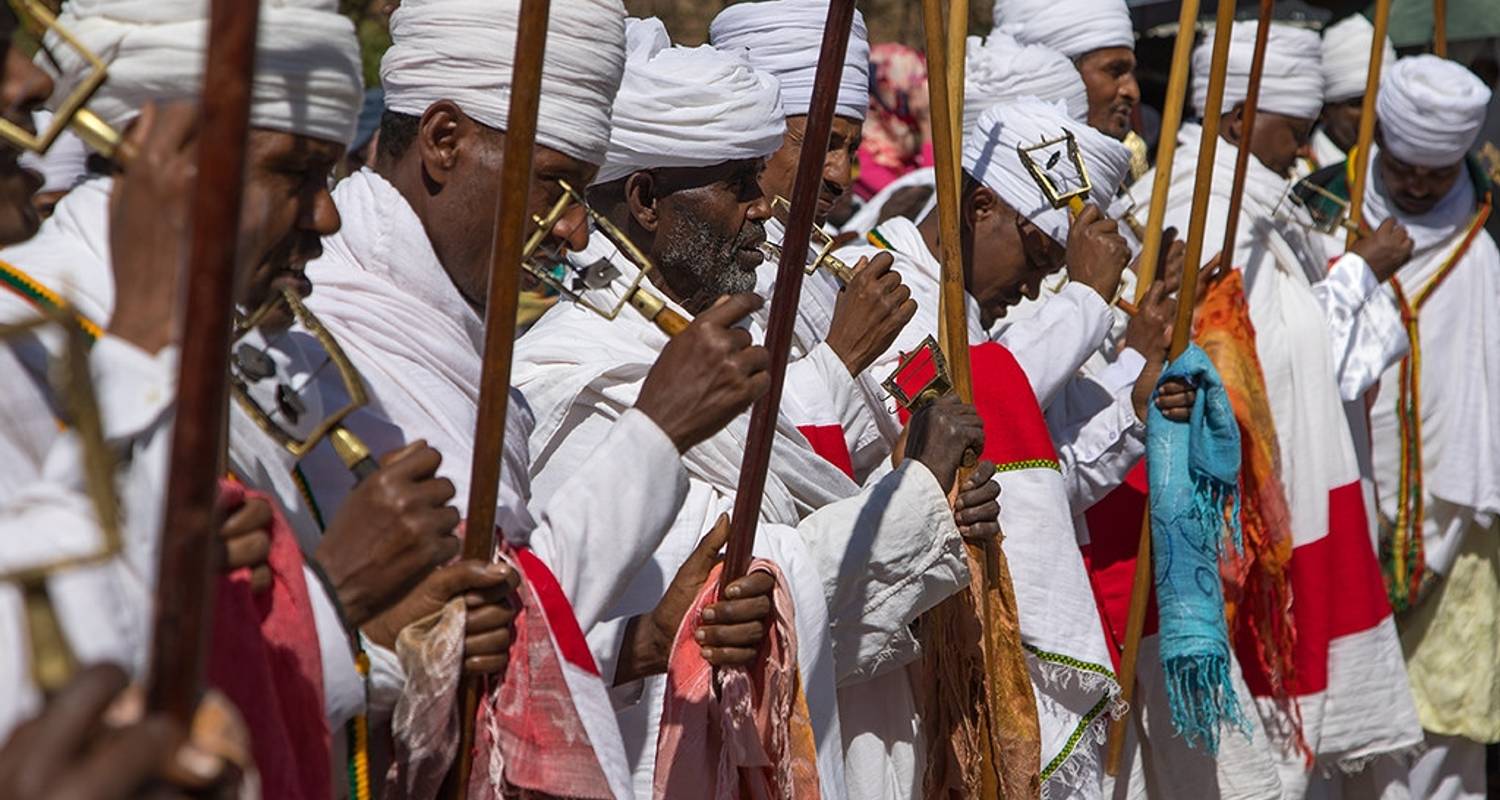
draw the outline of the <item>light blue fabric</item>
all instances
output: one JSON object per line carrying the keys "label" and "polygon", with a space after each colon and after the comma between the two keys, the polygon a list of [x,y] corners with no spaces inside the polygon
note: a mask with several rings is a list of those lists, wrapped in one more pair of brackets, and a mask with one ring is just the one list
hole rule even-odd
{"label": "light blue fabric", "polygon": [[1174,728],[1193,745],[1200,741],[1208,752],[1216,755],[1220,723],[1229,722],[1248,732],[1249,722],[1242,712],[1231,680],[1230,655],[1219,566],[1227,521],[1236,550],[1240,544],[1238,478],[1241,459],[1239,432],[1227,393],[1209,357],[1194,344],[1164,369],[1161,381],[1180,377],[1198,388],[1188,423],[1169,422],[1152,401],[1147,414],[1147,453],[1155,588],[1159,612],[1160,650]]}

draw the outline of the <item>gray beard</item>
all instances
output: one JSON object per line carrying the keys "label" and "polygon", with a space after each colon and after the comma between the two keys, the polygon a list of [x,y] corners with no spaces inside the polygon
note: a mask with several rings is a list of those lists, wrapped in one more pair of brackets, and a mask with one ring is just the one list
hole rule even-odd
{"label": "gray beard", "polygon": [[747,222],[734,237],[726,237],[716,233],[699,220],[689,217],[689,223],[674,234],[658,254],[658,267],[687,310],[695,314],[707,308],[720,296],[750,291],[755,288],[756,278],[755,273],[742,270],[734,256],[743,243],[755,241],[763,230],[763,223]]}

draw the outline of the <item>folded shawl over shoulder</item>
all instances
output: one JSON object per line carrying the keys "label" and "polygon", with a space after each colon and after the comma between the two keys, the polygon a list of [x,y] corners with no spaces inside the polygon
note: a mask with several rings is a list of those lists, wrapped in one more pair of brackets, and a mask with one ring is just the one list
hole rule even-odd
{"label": "folded shawl over shoulder", "polygon": [[[790,117],[809,113],[815,74],[829,8],[828,0],[766,0],[762,2],[737,3],[726,8],[711,22],[708,39],[715,48],[731,52],[745,52],[752,66],[773,76],[781,83],[783,106]],[[865,117],[869,98],[869,37],[862,14],[856,9],[841,76],[835,115],[863,121]]]}
{"label": "folded shawl over shoulder", "polygon": [[[438,100],[450,99],[481,124],[504,131],[508,114],[520,4],[519,0],[405,0],[390,19],[391,46],[381,61],[381,79],[388,110],[419,116]],[[624,9],[619,0],[554,0],[550,6],[536,138],[536,143],[595,165],[602,163],[610,132],[610,112],[624,65]]]}
{"label": "folded shawl over shoulder", "polygon": [[[250,125],[348,144],[352,140],[363,97],[360,54],[352,22],[339,13],[335,0],[261,0]],[[59,17],[59,23],[108,64],[108,79],[89,101],[89,107],[116,128],[123,128],[148,101],[198,99],[206,49],[208,3],[201,0],[70,0]],[[89,65],[52,32],[47,39],[58,68],[41,56],[36,63],[52,73],[57,86],[51,98],[59,102],[89,75]]]}

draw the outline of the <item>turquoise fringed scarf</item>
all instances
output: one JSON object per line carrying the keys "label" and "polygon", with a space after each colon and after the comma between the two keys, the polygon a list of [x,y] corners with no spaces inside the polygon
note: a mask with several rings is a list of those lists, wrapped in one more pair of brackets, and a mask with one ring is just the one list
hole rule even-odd
{"label": "turquoise fringed scarf", "polygon": [[1174,728],[1193,745],[1200,739],[1208,752],[1216,755],[1220,723],[1228,722],[1248,731],[1231,679],[1230,652],[1219,567],[1227,511],[1235,548],[1240,548],[1238,477],[1241,455],[1238,429],[1231,405],[1218,373],[1204,351],[1194,344],[1165,368],[1160,380],[1181,378],[1198,388],[1188,423],[1167,421],[1152,401],[1147,418],[1147,451],[1154,574],[1160,624],[1160,649]]}

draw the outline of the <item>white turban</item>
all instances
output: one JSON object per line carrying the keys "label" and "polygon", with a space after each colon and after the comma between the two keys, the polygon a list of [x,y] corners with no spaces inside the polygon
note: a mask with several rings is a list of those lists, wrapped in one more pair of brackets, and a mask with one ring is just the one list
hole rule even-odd
{"label": "white turban", "polygon": [[[965,137],[963,163],[966,172],[991,189],[1008,205],[1029,219],[1058,243],[1066,243],[1070,220],[1068,208],[1055,209],[1021,160],[1017,147],[1030,147],[1072,133],[1077,143],[1092,187],[1090,197],[1092,202],[1106,206],[1128,174],[1131,151],[1121,143],[1074,119],[1062,104],[1028,98],[994,105],[981,115],[974,135]],[[1061,191],[1076,188],[1079,182],[1063,147],[1059,146],[1046,151],[1063,154],[1056,166],[1046,170]],[[1049,161],[1045,152],[1038,157]]]}
{"label": "white turban", "polygon": [[1477,76],[1456,62],[1425,54],[1397,60],[1383,75],[1376,102],[1376,111],[1385,148],[1400,161],[1423,167],[1446,167],[1461,161],[1473,146],[1485,120],[1491,92]]}
{"label": "white turban", "polygon": [[[336,0],[261,0],[250,118],[251,126],[313,137],[347,145],[352,138],[362,99],[360,52],[351,21],[339,13]],[[118,129],[132,119],[149,100],[199,99],[206,42],[208,2],[204,0],[69,0],[58,23],[108,63],[108,78],[87,106]],[[53,101],[67,97],[88,74],[88,65],[52,33],[46,41],[59,62]],[[38,57],[37,64],[52,72],[49,60]]]}
{"label": "white turban", "polygon": [[628,20],[626,68],[614,109],[614,124],[605,161],[595,181],[604,184],[640,170],[664,167],[698,167],[767,156],[781,147],[786,122],[775,79],[750,67],[741,54],[720,51],[708,45],[690,48],[671,46],[666,29],[658,18]]}
{"label": "white turban", "polygon": [[[475,120],[503,132],[507,126],[520,0],[404,0],[389,21],[392,44],[381,61],[381,76],[387,110],[419,116],[438,100],[451,100]],[[610,135],[610,114],[624,66],[624,10],[620,0],[552,0],[549,17],[536,136],[536,143],[595,165],[602,164]]]}
{"label": "white turban", "polygon": [[1134,49],[1135,40],[1133,27],[1125,0],[996,0],[993,11],[994,31],[1011,36],[1023,44],[1038,44],[1060,52],[1072,60],[1095,50],[1119,47]]}
{"label": "white turban", "polygon": [[[1321,39],[1313,31],[1273,22],[1268,39],[1257,110],[1303,119],[1315,119],[1320,115],[1324,97],[1321,64]],[[1227,112],[1246,99],[1258,21],[1242,21],[1233,23],[1228,56],[1226,80],[1222,111]],[[1214,35],[1211,31],[1192,53],[1192,100],[1194,109],[1201,117],[1206,103],[1208,79]]]}
{"label": "white turban", "polygon": [[[829,7],[827,0],[767,0],[729,5],[710,23],[709,36],[712,46],[725,51],[746,51],[750,65],[779,80],[783,105],[788,116],[809,114],[815,75]],[[835,112],[837,116],[864,120],[869,103],[869,48],[868,34],[862,14],[856,9],[841,76]]]}
{"label": "white turban", "polygon": [[[1322,35],[1322,65],[1324,80],[1324,101],[1331,104],[1365,95],[1371,48],[1374,37],[1374,26],[1361,14],[1356,13],[1325,29]],[[1395,51],[1388,37],[1385,41],[1382,62],[1382,75],[1397,59]]]}
{"label": "white turban", "polygon": [[[63,130],[46,153],[41,155],[28,151],[22,153],[19,158],[19,166],[41,173],[45,181],[38,192],[45,193],[71,190],[88,172],[87,161],[90,151],[83,141],[70,130]],[[51,112],[40,110],[32,113],[36,131],[44,131],[50,126],[53,116]]]}
{"label": "white turban", "polygon": [[1022,45],[1011,37],[996,33],[984,40],[969,36],[966,51],[965,90],[963,110],[965,133],[972,132],[981,114],[993,104],[1025,97],[1035,97],[1045,101],[1062,101],[1075,121],[1086,122],[1088,107],[1086,88],[1078,71],[1067,57],[1056,51],[1040,45]]}

